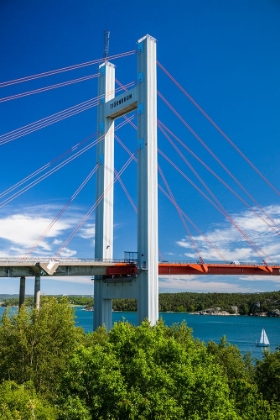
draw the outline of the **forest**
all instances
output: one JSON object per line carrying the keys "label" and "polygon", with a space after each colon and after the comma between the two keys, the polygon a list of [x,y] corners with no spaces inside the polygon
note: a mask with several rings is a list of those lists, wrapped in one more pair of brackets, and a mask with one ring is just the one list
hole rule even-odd
{"label": "forest", "polygon": [[79,327],[75,327],[74,310],[66,298],[57,299],[53,297],[44,299],[40,310],[23,306],[13,317],[6,308],[0,324],[0,420],[30,419],[35,420],[145,419],[234,420],[280,420],[280,349],[273,352],[264,351],[262,360],[253,361],[249,353],[243,357],[238,348],[230,344],[222,336],[219,343],[211,342],[205,343],[193,338],[191,329],[184,323],[167,327],[161,320],[153,327],[145,320],[138,328],[126,322],[116,323],[108,333],[103,327],[92,333],[86,333]]}
{"label": "forest", "polygon": [[[228,311],[230,314],[235,312],[234,306],[241,315],[246,315],[262,313],[266,313],[275,316],[275,310],[280,311],[280,291],[274,292],[252,293],[248,294],[238,293],[193,293],[189,292],[173,293],[159,293],[159,308],[160,312],[192,312],[201,311],[210,308],[220,308],[221,311]],[[113,301],[113,309],[116,311],[137,311],[137,302],[133,299],[119,299]],[[72,304],[92,307],[94,299],[90,296],[69,296],[65,298]],[[18,297],[13,298],[6,298],[2,299],[2,306],[18,306]],[[28,306],[33,306],[33,297],[27,297],[24,303]],[[61,295],[57,300],[63,299]],[[42,296],[43,301],[46,296]]]}

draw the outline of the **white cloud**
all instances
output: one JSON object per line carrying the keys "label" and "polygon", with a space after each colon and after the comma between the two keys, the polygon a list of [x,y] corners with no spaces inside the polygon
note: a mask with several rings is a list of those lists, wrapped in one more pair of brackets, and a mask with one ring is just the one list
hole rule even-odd
{"label": "white cloud", "polygon": [[[50,277],[41,277],[41,281],[46,282],[44,283],[58,282],[73,283],[82,284],[91,285],[94,283],[91,281],[91,277],[81,276],[70,276],[54,276]],[[67,288],[66,291],[67,293]]]}
{"label": "white cloud", "polygon": [[256,275],[252,276],[240,276],[239,279],[240,281],[247,282],[272,282],[279,286],[278,287],[276,287],[280,289],[280,276],[275,276],[269,275],[263,276],[259,275]]}
{"label": "white cloud", "polygon": [[[65,237],[77,223],[80,219],[80,209],[72,209],[71,214],[63,217],[63,219],[58,219],[48,231],[48,228],[62,207],[52,205],[39,205],[41,206],[23,207],[21,213],[12,213],[12,210],[5,208],[6,213],[0,217],[0,258],[11,257],[22,257],[31,249],[33,254],[43,257],[48,256],[57,251],[57,247],[62,243]],[[62,256],[69,257],[76,255],[77,250],[71,250],[67,248],[63,250]],[[33,250],[32,248],[36,243],[36,246]],[[42,241],[39,239],[43,235]]]}
{"label": "white cloud", "polygon": [[233,282],[232,278],[230,282],[220,281],[209,277],[187,276],[183,277],[178,275],[179,276],[162,277],[161,275],[159,279],[159,284],[160,292],[178,292],[182,291],[195,292],[218,292],[216,291],[227,293],[248,293],[252,292],[251,286],[243,287],[238,284]]}
{"label": "white cloud", "polygon": [[72,250],[66,247],[67,248],[63,248],[59,254],[60,257],[64,258],[68,258],[72,257],[77,254],[77,251],[76,250]]}
{"label": "white cloud", "polygon": [[95,224],[87,224],[82,228],[80,230],[79,236],[86,239],[94,239],[95,235]]}
{"label": "white cloud", "polygon": [[[17,214],[0,219],[0,238],[4,239],[12,243],[28,247],[33,245],[33,244],[49,225],[52,220],[46,217],[34,216],[32,217],[28,215],[22,214]],[[70,223],[63,221],[57,221],[52,228],[46,235],[46,237],[55,237],[59,235],[63,230],[68,229],[71,225]],[[44,247],[48,247],[45,242],[41,242],[40,246]]]}
{"label": "white cloud", "polygon": [[[244,234],[242,236],[235,227],[226,222],[220,225],[215,224],[209,228],[205,236],[218,250],[227,261],[232,261],[236,260],[243,261],[259,261],[264,258],[267,262],[274,262],[280,260],[280,246],[279,235],[275,235],[275,230],[279,231],[276,226],[272,231],[254,212],[246,211],[238,214],[232,215],[232,219]],[[201,254],[206,261],[211,260],[219,260],[221,259],[217,252],[211,247],[201,235],[192,236]],[[199,259],[193,248],[192,242],[184,237],[176,242],[179,247],[186,249],[185,256],[192,259]],[[267,206],[264,210],[273,220],[276,223],[280,223],[280,206]],[[266,220],[269,225],[273,224],[263,213],[261,217]],[[246,236],[250,238],[251,242],[246,240]],[[258,253],[256,250],[258,247]]]}

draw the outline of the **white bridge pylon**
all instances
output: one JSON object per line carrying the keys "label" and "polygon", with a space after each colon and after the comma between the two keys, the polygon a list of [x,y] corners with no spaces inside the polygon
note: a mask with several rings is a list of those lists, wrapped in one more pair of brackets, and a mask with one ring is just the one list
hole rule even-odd
{"label": "white bridge pylon", "polygon": [[105,324],[108,330],[112,327],[112,299],[125,298],[137,298],[138,320],[138,325],[145,319],[149,320],[152,325],[156,323],[158,316],[158,190],[157,167],[157,88],[156,65],[156,40],[148,35],[137,41],[137,86],[130,90],[115,97],[115,67],[107,61],[99,67],[98,93],[100,98],[98,109],[98,133],[102,140],[98,143],[97,152],[97,161],[99,165],[97,172],[96,198],[104,197],[96,209],[95,234],[95,258],[102,260],[113,260],[113,218],[114,196],[113,186],[114,174],[114,120],[136,109],[138,132],[137,138],[138,160],[138,212],[137,235],[138,269],[138,276],[128,282],[122,281],[110,282],[95,275],[94,280],[94,325],[95,329]]}

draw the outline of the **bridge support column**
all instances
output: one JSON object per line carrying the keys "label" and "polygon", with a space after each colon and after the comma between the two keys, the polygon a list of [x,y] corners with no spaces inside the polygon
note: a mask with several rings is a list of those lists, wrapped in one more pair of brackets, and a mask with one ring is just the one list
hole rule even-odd
{"label": "bridge support column", "polygon": [[21,278],[20,276],[20,280],[19,297],[19,308],[24,304],[25,296],[25,278],[23,275]]}
{"label": "bridge support column", "polygon": [[[106,260],[113,260],[113,213],[114,191],[113,185],[114,177],[114,119],[105,117],[105,104],[115,96],[115,68],[110,62],[105,62],[99,68],[98,93],[100,100],[98,108],[98,132],[99,142],[97,146],[97,162],[99,165],[96,178],[96,199],[100,201],[96,210],[95,233],[95,259]],[[95,329],[104,324],[110,329],[112,325],[112,301],[103,297],[106,286],[100,278],[95,277],[94,288],[94,325]]]}
{"label": "bridge support column", "polygon": [[138,156],[138,264],[140,270],[138,277],[139,290],[138,295],[138,320],[139,324],[146,318],[154,325],[158,319],[158,206],[157,148],[157,96],[156,63],[156,40],[150,36],[146,36],[138,41],[138,143],[139,147]]}
{"label": "bridge support column", "polygon": [[34,287],[34,304],[36,309],[39,309],[40,307],[40,276],[36,276],[35,278]]}
{"label": "bridge support column", "polygon": [[94,328],[96,329],[104,324],[109,331],[112,327],[112,299],[107,297],[106,290],[108,285],[102,280],[96,280],[95,278],[94,285]]}

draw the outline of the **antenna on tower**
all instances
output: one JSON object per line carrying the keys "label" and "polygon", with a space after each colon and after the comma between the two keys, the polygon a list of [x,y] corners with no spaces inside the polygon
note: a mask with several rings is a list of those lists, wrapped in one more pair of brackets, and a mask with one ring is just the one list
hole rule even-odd
{"label": "antenna on tower", "polygon": [[104,30],[104,51],[103,58],[106,60],[108,56],[109,52],[109,43],[110,31],[106,30]]}

